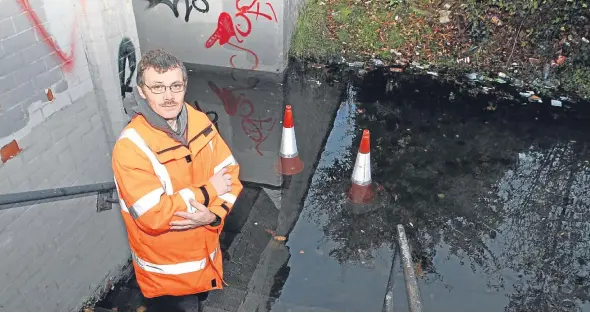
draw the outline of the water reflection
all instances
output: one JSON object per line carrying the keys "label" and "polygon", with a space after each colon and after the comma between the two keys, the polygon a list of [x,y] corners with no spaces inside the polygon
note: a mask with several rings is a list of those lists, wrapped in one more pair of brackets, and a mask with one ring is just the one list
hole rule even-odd
{"label": "water reflection", "polygon": [[498,241],[506,248],[499,254],[504,266],[512,268],[520,274],[514,284],[515,292],[509,296],[510,300],[507,309],[516,311],[527,310],[559,311],[590,310],[588,290],[589,230],[589,221],[588,210],[590,202],[588,188],[590,169],[587,162],[579,156],[587,156],[585,144],[569,143],[556,144],[553,148],[544,151],[532,150],[520,154],[516,168],[512,171],[508,171],[498,186],[498,202],[492,204],[506,219],[499,229]]}
{"label": "water reflection", "polygon": [[[380,311],[382,305],[392,259],[391,245],[378,238],[373,245],[371,236],[375,235],[376,220],[363,216],[362,221],[352,216],[344,209],[346,189],[349,185],[351,172],[350,163],[352,145],[358,146],[359,142],[354,143],[355,133],[359,132],[354,121],[357,110],[351,95],[343,102],[338,111],[329,137],[326,143],[303,205],[301,216],[290,234],[287,245],[292,253],[289,263],[290,275],[286,279],[279,298],[273,307],[273,311],[285,309],[285,304],[304,304],[308,309],[338,311]],[[341,170],[340,165],[349,168],[345,171]]]}
{"label": "water reflection", "polygon": [[217,119],[216,123],[221,134],[232,150],[238,162],[243,165],[240,178],[246,182],[255,183],[277,188],[282,185],[282,178],[274,168],[274,164],[277,160],[282,128],[281,123],[285,99],[283,91],[283,76],[279,75],[232,69],[226,69],[197,65],[187,65],[189,72],[189,84],[187,88],[186,101]]}
{"label": "water reflection", "polygon": [[[381,210],[374,211],[367,214],[356,214],[347,209],[348,202],[346,193],[350,187],[350,180],[361,137],[362,131],[356,124],[356,116],[363,111],[355,104],[355,88],[350,83],[346,92],[346,98],[338,112],[333,128],[313,180],[309,193],[307,205],[321,209],[307,211],[307,216],[318,224],[326,235],[321,243],[332,242],[333,248],[329,250],[329,255],[340,263],[364,264],[373,260],[376,251],[384,246],[390,246],[395,232],[390,226],[391,214],[391,206],[386,206]],[[372,138],[373,141],[379,142],[380,138]]]}
{"label": "water reflection", "polygon": [[[493,111],[488,110],[489,104],[485,99],[456,94],[449,98],[449,87],[426,81],[397,81],[392,88],[395,96],[389,99],[377,90],[389,82],[377,78],[359,90],[358,100],[357,128],[370,128],[373,139],[372,159],[374,181],[380,181],[393,196],[392,209],[355,217],[335,208],[342,204],[337,199],[343,195],[343,182],[349,179],[353,159],[350,149],[317,174],[323,183],[314,185],[314,199],[325,207],[316,222],[322,227],[325,236],[340,244],[332,249],[331,255],[340,262],[366,262],[372,255],[366,252],[394,238],[392,225],[400,221],[407,225],[413,247],[417,273],[421,280],[425,307],[429,310],[588,310],[588,209],[588,157],[587,142],[589,131],[586,112],[558,111],[550,107],[534,107],[518,105],[500,105]],[[359,130],[352,141],[358,145],[360,134]]]}

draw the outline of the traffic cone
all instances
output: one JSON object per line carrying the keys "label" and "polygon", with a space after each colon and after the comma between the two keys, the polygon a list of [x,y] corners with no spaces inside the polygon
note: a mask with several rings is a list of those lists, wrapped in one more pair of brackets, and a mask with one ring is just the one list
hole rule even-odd
{"label": "traffic cone", "polygon": [[356,204],[367,204],[371,203],[375,196],[372,183],[371,175],[370,152],[370,131],[365,129],[363,133],[352,176],[352,184],[348,192],[349,200]]}
{"label": "traffic cone", "polygon": [[293,119],[293,115],[291,106],[287,105],[285,110],[281,143],[279,155],[280,155],[280,160],[276,166],[278,172],[284,175],[294,175],[299,173],[304,169],[304,165],[299,156],[296,141]]}

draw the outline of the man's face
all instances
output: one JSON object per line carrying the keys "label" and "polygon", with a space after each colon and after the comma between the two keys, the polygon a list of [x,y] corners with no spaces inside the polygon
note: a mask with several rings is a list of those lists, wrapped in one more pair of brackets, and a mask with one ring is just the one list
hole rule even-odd
{"label": "man's face", "polygon": [[176,119],[180,112],[184,103],[184,99],[185,91],[182,70],[179,68],[174,68],[162,73],[158,73],[154,68],[148,68],[143,72],[145,86],[140,86],[139,91],[140,96],[146,100],[153,111],[167,120]]}

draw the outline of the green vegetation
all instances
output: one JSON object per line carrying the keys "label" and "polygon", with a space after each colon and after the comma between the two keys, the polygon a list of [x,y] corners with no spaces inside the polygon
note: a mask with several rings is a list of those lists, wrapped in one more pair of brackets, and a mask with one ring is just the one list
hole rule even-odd
{"label": "green vegetation", "polygon": [[339,52],[338,45],[329,38],[329,30],[326,21],[326,13],[325,8],[318,4],[318,0],[310,0],[300,16],[291,47],[292,54],[298,57],[311,58],[324,58],[335,54]]}
{"label": "green vegetation", "polygon": [[[528,82],[542,82],[545,76],[558,86],[578,96],[590,99],[590,0],[371,0],[309,0],[301,16],[292,47],[291,56],[323,62],[337,55],[345,57],[347,61],[365,61],[371,58],[378,58],[387,63],[403,65],[414,62],[483,73],[504,72]],[[544,72],[547,64],[551,64],[549,73]],[[470,63],[464,62],[466,57],[470,59]]]}

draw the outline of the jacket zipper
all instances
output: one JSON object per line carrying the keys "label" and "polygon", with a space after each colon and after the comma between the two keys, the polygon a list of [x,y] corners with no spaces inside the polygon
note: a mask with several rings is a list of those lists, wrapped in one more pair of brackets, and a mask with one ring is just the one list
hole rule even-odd
{"label": "jacket zipper", "polygon": [[208,126],[202,130],[190,140],[188,142],[186,146],[182,144],[167,148],[157,152],[157,154],[160,154],[176,149],[184,146],[188,148],[192,142],[198,138],[202,135],[205,134],[206,137],[212,130],[212,125],[210,125]]}

